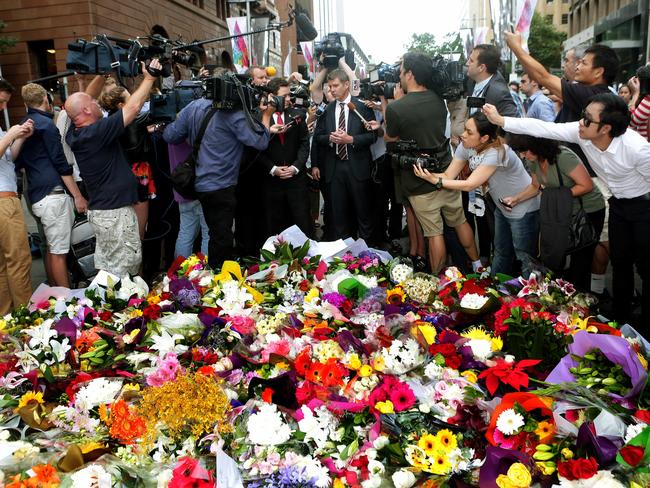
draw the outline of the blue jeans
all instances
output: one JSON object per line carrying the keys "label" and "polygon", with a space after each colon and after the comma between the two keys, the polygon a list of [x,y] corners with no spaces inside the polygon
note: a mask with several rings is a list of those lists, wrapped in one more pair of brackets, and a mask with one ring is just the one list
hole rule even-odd
{"label": "blue jeans", "polygon": [[198,200],[180,203],[179,204],[180,222],[179,231],[175,247],[175,257],[182,256],[188,257],[193,251],[193,244],[200,231],[201,233],[201,252],[206,256],[208,251],[209,233],[208,227],[204,217],[201,205]]}
{"label": "blue jeans", "polygon": [[507,218],[497,206],[495,215],[494,257],[492,263],[492,273],[498,273],[511,274],[513,262],[515,257],[522,263],[522,276],[527,279],[535,268],[535,257],[537,249],[539,228],[539,210],[529,212],[519,219]]}

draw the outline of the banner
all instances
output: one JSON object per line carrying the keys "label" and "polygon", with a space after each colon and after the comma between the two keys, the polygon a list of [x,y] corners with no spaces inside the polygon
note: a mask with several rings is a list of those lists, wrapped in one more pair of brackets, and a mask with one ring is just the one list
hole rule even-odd
{"label": "banner", "polygon": [[527,43],[530,32],[530,28],[531,24],[537,1],[538,0],[519,0],[518,5],[518,13],[515,31],[521,33],[523,41],[523,47],[528,53],[528,45]]}
{"label": "banner", "polygon": [[474,38],[474,46],[481,44],[485,44],[487,41],[488,27],[478,27],[475,29]]}
{"label": "banner", "polygon": [[283,71],[283,75],[284,77],[288,77],[290,76],[292,72],[291,67],[292,67],[291,60],[291,55],[294,48],[289,40],[288,47],[288,51],[284,62]]}
{"label": "banner", "polygon": [[[232,39],[233,62],[236,68],[238,73],[243,73],[251,66],[249,45],[247,36],[240,36]],[[246,17],[230,17],[226,19],[230,36],[237,35],[246,32],[246,25],[247,27]]]}
{"label": "banner", "polygon": [[307,68],[310,78],[314,79],[313,78],[315,74],[315,70],[313,54],[313,42],[309,41],[310,42],[301,42],[300,45],[306,64]]}

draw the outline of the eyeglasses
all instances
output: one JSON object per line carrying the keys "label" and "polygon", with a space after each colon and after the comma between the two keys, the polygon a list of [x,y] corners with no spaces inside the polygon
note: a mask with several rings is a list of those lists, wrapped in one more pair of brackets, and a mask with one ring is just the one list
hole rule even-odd
{"label": "eyeglasses", "polygon": [[599,128],[602,126],[603,122],[601,121],[596,121],[590,118],[589,117],[589,116],[584,109],[581,113],[581,118],[584,122],[584,125],[587,129],[593,123],[597,123]]}

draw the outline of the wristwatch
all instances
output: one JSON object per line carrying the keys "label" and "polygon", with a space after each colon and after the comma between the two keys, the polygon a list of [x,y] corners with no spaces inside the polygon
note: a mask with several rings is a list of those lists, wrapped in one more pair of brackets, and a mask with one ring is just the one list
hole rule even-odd
{"label": "wristwatch", "polygon": [[443,178],[441,177],[439,177],[438,181],[435,183],[433,185],[436,191],[442,189],[443,185]]}

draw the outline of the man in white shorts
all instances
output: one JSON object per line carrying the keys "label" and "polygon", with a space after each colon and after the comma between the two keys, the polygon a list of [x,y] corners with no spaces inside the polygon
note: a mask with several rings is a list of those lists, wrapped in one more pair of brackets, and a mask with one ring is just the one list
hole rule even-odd
{"label": "man in white shorts", "polygon": [[58,131],[53,120],[53,110],[48,94],[44,88],[37,84],[31,83],[24,86],[21,91],[22,97],[27,109],[27,114],[23,121],[29,119],[33,121],[34,133],[23,145],[20,155],[16,161],[16,167],[25,169],[27,177],[27,193],[32,206],[32,210],[43,226],[47,248],[46,256],[44,260],[48,276],[55,282],[51,285],[70,287],[67,263],[67,255],[70,248],[71,232],[74,221],[74,206],[80,212],[85,212],[87,204],[80,192],[72,176],[73,170],[65,158]]}

